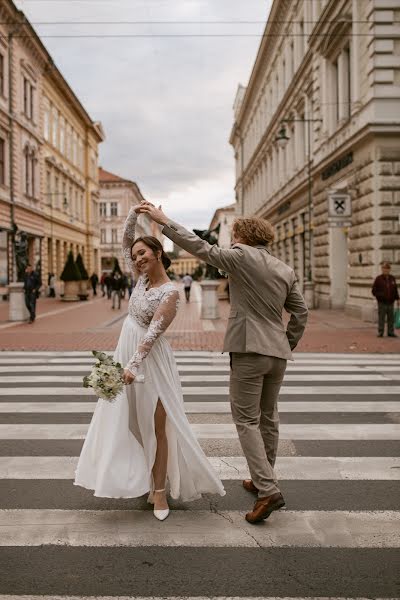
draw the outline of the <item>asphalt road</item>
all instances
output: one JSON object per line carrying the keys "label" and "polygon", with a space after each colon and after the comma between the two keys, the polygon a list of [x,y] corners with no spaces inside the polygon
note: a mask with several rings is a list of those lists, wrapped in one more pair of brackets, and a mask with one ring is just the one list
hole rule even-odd
{"label": "asphalt road", "polygon": [[[287,508],[256,527],[247,526],[243,516],[255,499],[240,486],[246,470],[238,440],[232,431],[227,394],[217,390],[227,386],[228,364],[226,358],[208,353],[177,353],[189,422],[201,432],[200,444],[210,460],[217,465],[227,493],[225,497],[206,497],[189,504],[171,500],[171,514],[165,523],[156,522],[145,497],[134,499],[95,498],[90,491],[72,485],[73,471],[97,399],[79,390],[79,379],[89,367],[89,353],[2,353],[0,362],[0,600],[23,596],[31,598],[80,597],[212,598],[217,597],[254,598],[400,598],[400,395],[395,390],[400,384],[400,359],[394,355],[297,355],[297,364],[288,366],[288,378],[280,399],[281,431],[277,469]],[[76,437],[67,440],[67,432]]]}

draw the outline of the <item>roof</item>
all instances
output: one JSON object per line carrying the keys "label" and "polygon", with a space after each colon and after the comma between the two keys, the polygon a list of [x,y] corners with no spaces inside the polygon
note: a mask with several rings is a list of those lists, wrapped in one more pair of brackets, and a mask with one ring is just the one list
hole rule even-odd
{"label": "roof", "polygon": [[99,179],[100,183],[125,183],[134,184],[134,182],[130,180],[121,177],[115,174],[105,170],[101,167],[99,167]]}

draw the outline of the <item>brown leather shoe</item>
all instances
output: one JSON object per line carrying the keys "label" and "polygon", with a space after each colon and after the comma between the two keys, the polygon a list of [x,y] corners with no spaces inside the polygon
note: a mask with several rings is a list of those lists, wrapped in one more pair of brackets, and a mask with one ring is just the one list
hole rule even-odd
{"label": "brown leather shoe", "polygon": [[243,480],[242,484],[245,490],[249,492],[256,493],[257,495],[258,491],[258,490],[254,484],[251,479],[245,479],[247,480]]}
{"label": "brown leather shoe", "polygon": [[253,511],[247,513],[245,517],[248,522],[254,524],[263,520],[267,519],[273,511],[278,510],[285,506],[285,502],[282,494],[278,492],[273,494],[270,496],[258,499],[254,506]]}

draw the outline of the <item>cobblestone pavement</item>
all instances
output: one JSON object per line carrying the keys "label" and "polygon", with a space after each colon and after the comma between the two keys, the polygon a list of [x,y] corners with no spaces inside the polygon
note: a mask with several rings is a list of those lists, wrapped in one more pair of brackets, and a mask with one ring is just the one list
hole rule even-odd
{"label": "cobblestone pavement", "polygon": [[[127,311],[127,299],[122,301],[121,310],[112,310],[110,300],[98,296],[86,302],[74,303],[64,303],[60,299],[40,298],[37,304],[37,318],[34,324],[8,322],[8,302],[0,303],[0,350],[68,350],[113,349],[117,342],[122,323]],[[377,338],[376,326],[348,316],[341,311],[313,310],[310,314],[306,332],[297,349],[302,352],[356,352],[400,353],[400,338]],[[229,302],[220,301],[220,319],[216,321],[200,320],[200,290],[196,284],[193,289],[190,303],[185,302],[182,289],[182,303],[177,316],[166,334],[174,350],[204,350],[217,351],[221,350],[229,312]]]}

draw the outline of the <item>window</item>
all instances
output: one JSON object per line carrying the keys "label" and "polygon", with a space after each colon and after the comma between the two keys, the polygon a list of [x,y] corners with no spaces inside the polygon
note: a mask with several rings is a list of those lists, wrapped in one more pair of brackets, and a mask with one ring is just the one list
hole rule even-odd
{"label": "window", "polygon": [[110,205],[110,216],[118,216],[118,203],[116,202],[111,202]]}
{"label": "window", "polygon": [[105,229],[101,229],[100,232],[100,242],[103,244],[107,243],[106,242],[106,231]]}
{"label": "window", "polygon": [[105,202],[100,202],[99,207],[99,211],[100,217],[105,217],[107,214],[107,203]]}
{"label": "window", "polygon": [[59,194],[59,177],[57,176],[55,176],[55,182],[54,180],[55,185],[54,196],[54,206],[59,207],[59,199],[60,201]]}
{"label": "window", "polygon": [[66,129],[66,156],[70,161],[72,158],[72,152],[71,127],[67,122]]}
{"label": "window", "polygon": [[54,147],[58,147],[58,124],[59,118],[57,109],[53,107],[52,114],[52,144]]}
{"label": "window", "polygon": [[74,165],[78,165],[78,144],[77,133],[73,130],[72,137],[72,161]]}
{"label": "window", "polygon": [[50,141],[50,107],[48,103],[46,102],[44,110],[44,128],[43,132],[45,140]]}
{"label": "window", "polygon": [[111,242],[113,243],[117,243],[118,239],[117,241],[118,230],[116,229],[112,229],[111,232],[112,236],[111,237]]}
{"label": "window", "polygon": [[30,161],[29,150],[25,149],[24,159],[25,163],[25,193],[28,197],[29,196],[30,184],[30,177],[29,173],[30,169]]}
{"label": "window", "polygon": [[35,197],[35,193],[36,181],[35,177],[36,165],[36,157],[34,151],[32,151],[27,146],[24,151],[24,160],[25,182],[25,195],[29,197]]}
{"label": "window", "polygon": [[5,140],[4,140],[0,138],[0,185],[4,185],[5,183]]}
{"label": "window", "polygon": [[49,169],[46,173],[46,186],[47,202],[48,204],[52,204],[53,200],[51,196],[52,178],[52,174],[50,170]]}
{"label": "window", "polygon": [[33,119],[34,107],[34,87],[28,79],[24,77],[23,80],[23,107],[24,113],[27,118],[31,120]]}
{"label": "window", "polygon": [[0,52],[0,94],[4,96],[5,90],[5,64],[4,57]]}
{"label": "window", "polygon": [[60,129],[59,134],[60,132],[59,139],[59,146],[60,152],[64,154],[65,152],[65,120],[62,116],[60,119]]}

